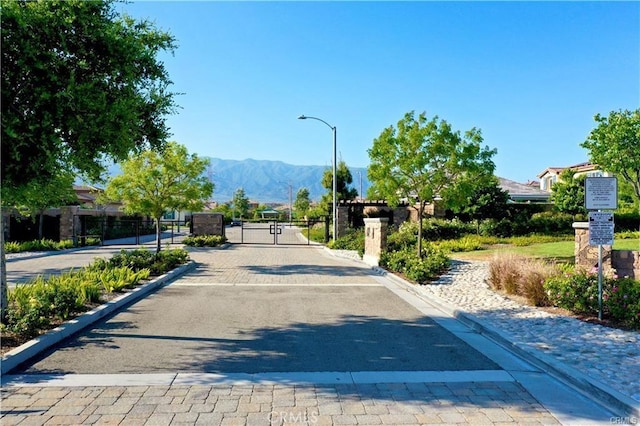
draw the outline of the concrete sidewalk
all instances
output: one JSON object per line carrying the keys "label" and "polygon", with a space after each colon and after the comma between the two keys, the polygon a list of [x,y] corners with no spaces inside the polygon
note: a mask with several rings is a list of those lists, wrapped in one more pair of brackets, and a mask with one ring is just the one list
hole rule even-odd
{"label": "concrete sidewalk", "polygon": [[[323,249],[311,247],[267,247],[234,246],[226,250],[204,249],[191,250],[192,257],[198,264],[198,268],[173,281],[168,287],[210,286],[260,288],[341,287],[353,289],[381,285],[389,291],[389,297],[399,297],[410,306],[430,318],[436,318],[441,326],[495,362],[500,367],[492,370],[430,371],[339,371],[252,373],[192,373],[184,371],[144,374],[69,374],[57,373],[4,376],[2,390],[2,424],[222,424],[260,425],[281,424],[502,424],[606,424],[612,422],[632,423],[633,418],[608,410],[551,377],[544,371],[520,359],[385,277],[379,276],[362,263],[328,256]],[[40,261],[44,268],[52,270],[57,260],[44,257]]]}

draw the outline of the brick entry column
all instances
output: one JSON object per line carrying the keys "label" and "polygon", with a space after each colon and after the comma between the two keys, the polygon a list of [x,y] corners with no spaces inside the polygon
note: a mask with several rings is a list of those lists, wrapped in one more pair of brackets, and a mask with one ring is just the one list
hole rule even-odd
{"label": "brick entry column", "polygon": [[364,218],[365,228],[365,252],[363,257],[363,261],[368,264],[374,266],[378,266],[380,255],[386,247],[387,237],[388,218]]}

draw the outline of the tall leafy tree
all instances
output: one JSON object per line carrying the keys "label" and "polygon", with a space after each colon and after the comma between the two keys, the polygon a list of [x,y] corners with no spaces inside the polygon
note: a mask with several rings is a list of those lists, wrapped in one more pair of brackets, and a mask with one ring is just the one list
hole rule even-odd
{"label": "tall leafy tree", "polygon": [[238,188],[235,192],[233,196],[233,213],[235,218],[237,214],[241,218],[247,216],[249,208],[249,200],[243,188]]}
{"label": "tall leafy tree", "polygon": [[640,108],[633,111],[626,110],[612,111],[607,117],[596,114],[594,118],[597,124],[588,137],[581,146],[589,151],[590,160],[608,172],[612,172],[619,176],[632,187],[636,200],[640,201]]}
{"label": "tall leafy tree", "polygon": [[486,179],[479,180],[476,187],[465,203],[454,210],[459,213],[464,217],[475,220],[479,232],[480,220],[487,219],[504,217],[509,199],[509,193],[501,188],[498,179],[494,175]]}
{"label": "tall leafy tree", "polygon": [[294,204],[294,209],[299,216],[305,216],[310,207],[310,193],[307,187],[303,187],[298,190]]}
{"label": "tall leafy tree", "polygon": [[[372,147],[368,151],[371,162],[368,169],[368,175],[372,185],[369,191],[371,197],[386,199],[390,206],[397,206],[402,200],[407,201],[417,209],[419,220],[419,235],[422,235],[422,219],[426,205],[434,201],[437,197],[441,198],[447,207],[456,208],[463,205],[477,186],[478,181],[491,178],[495,167],[492,158],[496,151],[482,146],[483,140],[479,129],[473,128],[462,135],[459,131],[454,131],[448,123],[435,116],[429,120],[424,112],[416,118],[414,112],[409,112],[397,123],[397,127],[391,126],[383,130],[379,137],[374,139]],[[418,237],[417,254],[422,257],[422,238]]]}
{"label": "tall leafy tree", "polygon": [[[168,33],[157,29],[149,21],[137,21],[116,12],[113,0],[63,0],[29,1],[18,0],[1,2],[1,115],[1,189],[3,197],[19,194],[29,183],[44,184],[63,170],[81,173],[93,181],[99,179],[104,159],[124,160],[130,152],[140,152],[150,147],[160,147],[169,135],[164,116],[175,111],[174,94],[168,90],[171,82],[163,63],[157,59],[157,53],[175,49],[175,39]],[[2,264],[1,313],[3,319],[7,303],[6,268]],[[4,263],[4,242],[0,240],[1,259]]]}
{"label": "tall leafy tree", "polygon": [[[353,200],[359,195],[356,189],[349,186],[353,183],[353,177],[345,161],[339,160],[336,169],[337,180],[336,191],[337,203],[341,200]],[[322,182],[322,186],[329,191],[322,196],[320,203],[326,212],[330,212],[333,201],[333,174],[331,169],[326,169],[323,175]]]}
{"label": "tall leafy tree", "polygon": [[203,175],[210,160],[200,158],[195,154],[188,155],[187,148],[174,142],[168,142],[161,152],[149,150],[136,155],[122,163],[122,174],[110,179],[105,190],[104,197],[110,201],[122,201],[124,211],[130,214],[148,215],[156,221],[156,248],[158,253],[161,249],[161,226],[160,221],[164,213],[171,210],[181,210],[198,211],[202,209],[205,201],[213,194],[214,185],[207,177]]}
{"label": "tall leafy tree", "polygon": [[574,215],[579,214],[585,214],[586,210],[584,206],[585,200],[585,192],[584,187],[585,175],[576,176],[574,171],[567,169],[561,173],[557,182],[553,184],[550,199],[560,212],[567,213]]}

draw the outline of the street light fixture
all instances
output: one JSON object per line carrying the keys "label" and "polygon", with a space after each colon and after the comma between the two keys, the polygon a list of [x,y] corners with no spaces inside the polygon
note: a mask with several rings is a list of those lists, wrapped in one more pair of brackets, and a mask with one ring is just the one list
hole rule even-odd
{"label": "street light fixture", "polygon": [[320,118],[302,115],[297,118],[303,120],[307,119],[311,119],[319,121],[323,123],[329,127],[332,131],[333,137],[333,203],[332,208],[333,220],[333,239],[335,242],[337,235],[337,173],[336,150],[336,127],[331,125],[325,121]]}

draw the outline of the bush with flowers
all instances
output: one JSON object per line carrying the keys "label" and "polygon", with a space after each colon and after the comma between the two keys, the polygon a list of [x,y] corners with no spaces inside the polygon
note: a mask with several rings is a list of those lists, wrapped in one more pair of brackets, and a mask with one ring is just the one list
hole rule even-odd
{"label": "bush with flowers", "polygon": [[[567,271],[563,274],[548,278],[544,285],[548,297],[552,304],[579,314],[593,315],[598,313],[598,275],[597,270],[588,271],[581,268],[576,268],[572,271]],[[610,272],[603,277],[603,317],[636,329],[640,329],[640,282],[629,278],[619,279],[614,273]]]}

